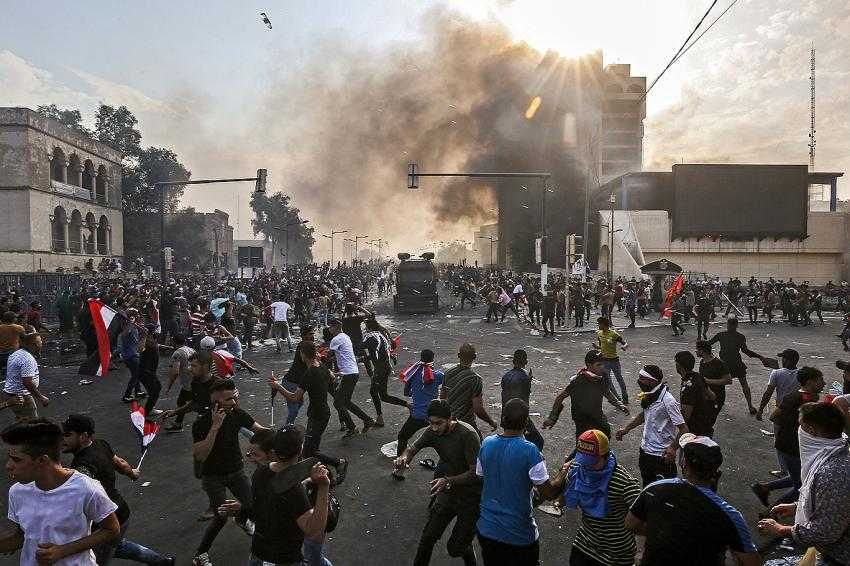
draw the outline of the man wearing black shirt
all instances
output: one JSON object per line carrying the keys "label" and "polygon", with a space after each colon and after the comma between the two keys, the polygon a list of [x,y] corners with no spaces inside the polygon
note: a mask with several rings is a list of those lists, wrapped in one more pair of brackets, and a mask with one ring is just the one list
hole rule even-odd
{"label": "man wearing black shirt", "polygon": [[709,390],[700,374],[694,371],[695,361],[694,355],[686,351],[680,351],[675,356],[676,369],[681,378],[680,404],[682,413],[689,431],[699,436],[713,437],[713,425],[715,418],[715,413],[713,400],[714,394]]}
{"label": "man wearing black shirt", "polygon": [[101,483],[107,495],[118,507],[115,514],[120,526],[120,537],[106,544],[93,549],[98,564],[104,566],[110,562],[113,557],[158,566],[174,565],[175,561],[173,557],[162,556],[152,550],[124,538],[127,530],[130,512],[129,507],[115,485],[116,472],[129,478],[134,481],[140,477],[140,472],[123,459],[115,455],[107,441],[94,438],[94,422],[90,417],[80,414],[70,414],[63,424],[63,452],[74,454],[70,467]]}
{"label": "man wearing black shirt", "polygon": [[373,318],[368,318],[366,322],[367,332],[364,336],[363,344],[366,351],[366,368],[371,378],[370,395],[376,410],[375,426],[381,427],[385,425],[382,413],[382,401],[394,405],[408,408],[408,403],[404,400],[389,394],[387,389],[389,377],[392,372],[392,368],[390,364],[390,343],[388,338],[382,331],[381,325]]}
{"label": "man wearing black shirt", "polygon": [[726,393],[725,386],[731,383],[731,378],[729,370],[725,363],[720,359],[714,356],[712,352],[711,344],[707,341],[699,340],[696,344],[696,354],[700,359],[699,374],[704,382],[714,395],[714,413],[711,423],[711,427],[713,428],[720,411],[725,403]]}
{"label": "man wearing black shirt", "polygon": [[751,415],[756,415],[758,410],[753,406],[751,392],[746,377],[747,369],[741,358],[741,352],[751,358],[758,358],[765,364],[764,357],[747,348],[746,337],[737,330],[738,326],[738,318],[730,317],[727,321],[727,330],[715,334],[709,342],[710,346],[719,341],[720,345],[719,357],[729,368],[731,377],[739,381]]}
{"label": "man wearing black shirt", "polygon": [[181,427],[167,427],[168,432],[179,432],[182,428],[182,416],[191,411],[203,414],[209,411],[211,404],[210,388],[215,381],[211,373],[211,358],[195,353],[189,356],[189,371],[191,378],[191,400],[175,409],[165,411],[159,416],[163,420],[175,416],[181,419]]}
{"label": "man wearing black shirt", "polygon": [[345,459],[336,458],[319,452],[320,445],[322,436],[328,424],[331,412],[327,399],[330,385],[334,379],[327,367],[322,364],[315,344],[311,342],[302,342],[298,348],[305,371],[301,377],[298,387],[293,393],[283,387],[278,382],[273,372],[268,381],[271,388],[281,394],[287,401],[302,404],[305,394],[309,401],[307,412],[308,420],[304,439],[303,454],[305,458],[315,456],[324,464],[334,466],[337,470],[337,483],[344,481],[348,463]]}
{"label": "man wearing black shirt", "polygon": [[[250,455],[257,465],[251,482],[252,504],[247,512],[255,523],[249,566],[260,566],[264,563],[287,565],[301,564],[305,557],[302,553],[302,543],[306,549],[318,547],[318,558],[321,559],[321,544],[327,523],[330,479],[326,468],[318,463],[310,470],[309,479],[316,488],[316,504],[311,504],[301,480],[297,478],[289,484],[281,486],[277,476],[299,461],[304,440],[303,429],[294,425],[287,425],[276,433],[267,430],[258,433],[251,442]],[[229,515],[244,513],[243,502],[236,500],[226,500],[218,509],[220,514]]]}
{"label": "man wearing black shirt", "polygon": [[[315,339],[313,326],[307,325],[302,325],[300,332],[301,340],[296,348],[292,363],[288,371],[284,376],[282,385],[290,392],[294,392],[298,387],[307,368],[300,355],[303,348],[303,344],[307,342],[314,343]],[[293,424],[296,419],[302,405],[301,401],[295,403],[288,398],[286,399],[287,409],[287,415],[286,424]]]}
{"label": "man wearing black shirt", "polygon": [[752,540],[745,521],[740,513],[715,493],[723,458],[719,446],[709,438],[686,433],[680,439],[679,464],[681,468],[682,478],[660,480],[647,486],[632,506],[625,520],[626,528],[646,538],[640,566],[664,566],[686,564],[690,566],[719,566],[725,563],[725,553],[728,548],[741,566],[754,566],[762,564],[762,560]]}
{"label": "man wearing black shirt", "polygon": [[602,401],[603,397],[625,414],[629,414],[629,408],[620,402],[610,387],[610,381],[604,377],[605,370],[604,359],[598,351],[592,350],[586,354],[585,361],[586,367],[570,378],[563,391],[556,396],[551,412],[542,425],[543,429],[552,428],[557,421],[563,408],[564,402],[568,396],[571,402],[571,415],[575,424],[575,435],[577,439],[585,430],[598,429],[610,437],[610,426],[605,415],[602,410]]}
{"label": "man wearing black shirt", "polygon": [[[209,388],[212,404],[209,411],[202,414],[193,425],[193,457],[199,463],[202,485],[209,499],[211,509],[216,510],[225,502],[227,489],[244,505],[243,512],[237,521],[241,528],[250,534],[254,527],[247,518],[250,507],[250,486],[243,470],[242,453],[239,444],[239,434],[241,427],[255,432],[267,429],[259,424],[247,413],[238,407],[238,393],[232,379],[217,380]],[[193,561],[194,566],[207,566],[211,564],[208,551],[219,532],[226,523],[227,517],[217,512],[204,534]]]}

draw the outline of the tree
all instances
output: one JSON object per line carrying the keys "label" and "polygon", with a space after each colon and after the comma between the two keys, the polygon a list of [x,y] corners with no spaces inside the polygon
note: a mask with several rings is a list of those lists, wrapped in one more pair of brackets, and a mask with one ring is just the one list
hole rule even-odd
{"label": "tree", "polygon": [[251,207],[255,214],[252,224],[254,234],[262,233],[268,238],[285,238],[284,232],[274,229],[287,227],[289,255],[288,263],[307,263],[312,262],[312,246],[315,242],[313,235],[314,229],[303,224],[299,209],[290,205],[291,197],[282,193],[276,193],[270,196],[265,193],[253,193],[251,200]]}
{"label": "tree", "polygon": [[114,148],[122,153],[126,161],[135,159],[141,151],[141,134],[136,127],[138,121],[132,112],[123,105],[117,108],[101,103],[95,118],[95,133],[98,140]]}
{"label": "tree", "polygon": [[60,109],[54,104],[48,105],[41,105],[37,107],[36,112],[41,115],[55,120],[72,129],[88,136],[92,136],[92,132],[82,124],[82,116],[80,110]]}
{"label": "tree", "polygon": [[[139,150],[135,164],[131,166],[124,165],[124,175],[122,195],[122,207],[125,214],[152,213],[159,211],[159,190],[154,186],[154,182],[168,182],[189,181],[191,174],[179,161],[176,154],[171,149],[150,147]],[[179,185],[166,188],[166,212],[176,212],[185,187]]]}

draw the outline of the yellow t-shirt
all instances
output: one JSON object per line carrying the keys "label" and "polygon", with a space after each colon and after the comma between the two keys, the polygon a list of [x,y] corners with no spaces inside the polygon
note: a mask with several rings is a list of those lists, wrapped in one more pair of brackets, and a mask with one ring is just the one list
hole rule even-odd
{"label": "yellow t-shirt", "polygon": [[614,358],[618,357],[616,344],[620,338],[619,332],[610,327],[607,331],[597,330],[597,335],[600,346],[601,353],[604,358]]}

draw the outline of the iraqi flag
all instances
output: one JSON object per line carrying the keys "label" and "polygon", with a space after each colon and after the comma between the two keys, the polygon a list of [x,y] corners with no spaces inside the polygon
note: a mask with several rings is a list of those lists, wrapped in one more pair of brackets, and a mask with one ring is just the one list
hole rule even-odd
{"label": "iraqi flag", "polygon": [[160,429],[160,423],[146,420],[145,409],[134,400],[130,405],[130,420],[135,430],[139,434],[142,450],[146,450],[150,443],[153,441]]}
{"label": "iraqi flag", "polygon": [[211,351],[212,360],[216,366],[216,372],[220,378],[227,378],[235,375],[234,366],[234,362],[235,356],[227,350],[221,349]]}
{"label": "iraqi flag", "polygon": [[663,305],[662,312],[662,316],[668,318],[672,315],[672,306],[674,302],[683,291],[684,283],[684,279],[683,275],[679,275],[668,290]]}
{"label": "iraqi flag", "polygon": [[98,349],[80,366],[79,375],[106,377],[110,366],[112,346],[115,342],[125,322],[124,317],[98,299],[88,299],[88,306],[96,334]]}
{"label": "iraqi flag", "polygon": [[390,342],[390,354],[396,354],[399,352],[400,348],[401,335],[397,335],[397,336],[393,338]]}

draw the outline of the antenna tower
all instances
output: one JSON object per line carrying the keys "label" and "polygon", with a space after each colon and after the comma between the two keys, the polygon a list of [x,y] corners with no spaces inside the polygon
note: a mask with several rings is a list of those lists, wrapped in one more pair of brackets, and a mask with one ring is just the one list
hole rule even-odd
{"label": "antenna tower", "polygon": [[811,64],[810,87],[811,92],[810,109],[810,117],[809,148],[810,168],[814,170],[815,160],[816,139],[815,118],[816,101],[815,78],[816,65],[815,54],[815,49],[812,44],[811,53]]}

